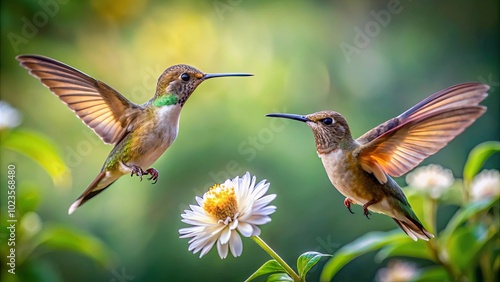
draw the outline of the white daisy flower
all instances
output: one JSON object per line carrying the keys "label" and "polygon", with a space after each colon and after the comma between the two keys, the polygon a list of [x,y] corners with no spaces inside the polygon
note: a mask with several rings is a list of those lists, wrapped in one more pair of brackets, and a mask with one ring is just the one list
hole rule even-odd
{"label": "white daisy flower", "polygon": [[193,226],[179,229],[180,238],[190,238],[188,250],[196,254],[200,251],[200,258],[211,250],[214,244],[217,243],[217,249],[221,259],[227,258],[228,248],[235,258],[241,255],[243,246],[240,235],[247,237],[260,235],[261,230],[257,227],[271,221],[270,215],[275,211],[277,207],[268,204],[275,199],[276,194],[265,195],[270,185],[264,179],[255,185],[256,178],[247,172],[244,176],[227,180],[222,184],[216,184],[205,193],[202,198],[196,197],[197,205],[190,205],[191,210],[185,210],[181,217],[183,222]]}
{"label": "white daisy flower", "polygon": [[484,170],[478,174],[473,180],[471,184],[471,196],[474,201],[478,201],[490,197],[498,197],[500,194],[500,175],[499,171],[495,170]]}
{"label": "white daisy flower", "polygon": [[436,199],[440,198],[452,185],[454,182],[454,178],[451,170],[442,168],[440,165],[431,164],[430,165],[418,168],[413,171],[406,176],[406,181],[408,185],[424,192],[428,194],[431,198]]}

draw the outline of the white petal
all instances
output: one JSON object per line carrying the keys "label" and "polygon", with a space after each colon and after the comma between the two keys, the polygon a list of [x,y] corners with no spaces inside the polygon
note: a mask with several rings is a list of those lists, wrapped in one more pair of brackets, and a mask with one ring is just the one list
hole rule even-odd
{"label": "white petal", "polygon": [[220,233],[220,229],[217,225],[213,227],[202,227],[204,228],[198,230],[194,230],[191,234],[187,234],[183,236],[188,237],[193,237],[190,241],[190,243],[196,241],[200,241],[201,244],[204,244],[204,242],[212,240],[219,238],[221,231]]}
{"label": "white petal", "polygon": [[241,180],[242,178],[242,183],[244,187],[249,188],[251,183],[251,178],[252,178],[249,172],[248,171],[242,176]]}
{"label": "white petal", "polygon": [[195,239],[200,237],[211,236],[211,234],[207,233],[205,229],[193,229],[191,230],[186,230],[187,232],[183,234],[181,234],[180,238],[191,238]]}
{"label": "white petal", "polygon": [[262,215],[269,215],[275,212],[276,211],[276,207],[274,206],[267,206],[255,211],[254,209],[253,214]]}
{"label": "white petal", "polygon": [[191,205],[190,207],[194,213],[199,214],[206,214],[205,210],[200,206],[195,205]]}
{"label": "white petal", "polygon": [[201,250],[200,254],[200,258],[209,252],[213,246],[215,242],[215,240],[213,237],[212,240],[210,242],[206,243],[202,250]]}
{"label": "white petal", "polygon": [[242,243],[241,237],[239,236],[237,232],[232,232],[232,234],[230,240],[229,245],[231,252],[234,257],[238,257],[241,255],[243,246]]}
{"label": "white petal", "polygon": [[243,220],[247,217],[251,215],[253,211],[253,207],[252,203],[246,203],[243,205],[238,207],[240,211],[239,219]]}
{"label": "white petal", "polygon": [[[217,220],[213,217],[212,216],[207,214],[203,211],[188,211],[180,216],[184,219],[181,221],[188,223],[188,224],[201,225],[212,225],[217,224]],[[185,221],[189,220],[192,222],[187,222]]]}
{"label": "white petal", "polygon": [[222,230],[220,234],[219,240],[222,244],[226,244],[229,240],[232,232],[231,231],[229,228],[226,228]]}
{"label": "white petal", "polygon": [[238,226],[238,230],[241,234],[241,235],[245,237],[249,237],[252,236],[253,230],[253,229],[252,225],[245,222],[240,222]]}
{"label": "white petal", "polygon": [[239,224],[239,220],[237,219],[235,219],[229,226],[230,230],[233,230],[237,228]]}
{"label": "white petal", "polygon": [[189,241],[190,243],[188,250],[194,250],[194,254],[195,253],[199,250],[207,245],[213,245],[213,244],[218,237],[216,236],[200,236],[193,238]]}
{"label": "white petal", "polygon": [[276,198],[276,194],[269,194],[255,201],[254,206],[254,207],[258,207],[263,206],[268,204]]}
{"label": "white petal", "polygon": [[195,213],[193,212],[187,212],[183,214],[180,216],[184,219],[193,219],[205,217],[206,219],[207,215]]}
{"label": "white petal", "polygon": [[200,207],[203,206],[203,199],[201,197],[197,196],[196,195],[195,199],[198,204]]}
{"label": "white petal", "polygon": [[221,259],[225,259],[227,257],[228,251],[228,244],[221,244],[219,239],[217,242],[217,248],[219,255]]}
{"label": "white petal", "polygon": [[200,257],[201,257],[207,253],[213,246],[217,239],[216,235],[211,237],[206,237],[194,238],[190,240],[190,244],[189,245],[188,250],[193,252],[195,254],[201,250]]}
{"label": "white petal", "polygon": [[181,220],[183,222],[192,225],[206,226],[210,226],[215,224],[217,223],[212,220],[214,219],[209,218],[192,218],[194,219],[188,218],[186,218]]}
{"label": "white petal", "polygon": [[222,232],[225,227],[226,229],[226,226],[225,225],[221,225],[217,224],[218,225],[215,225],[211,227],[211,231],[210,233],[211,235],[215,235],[219,236],[220,235],[216,235]]}
{"label": "white petal", "polygon": [[236,197],[238,200],[239,205],[241,202],[241,200],[244,200],[248,198],[248,183],[246,182],[249,182],[248,177],[244,177],[247,175],[244,175],[239,181],[235,181],[237,184],[234,188],[236,192]]}
{"label": "white petal", "polygon": [[259,236],[261,233],[261,231],[259,227],[255,225],[253,227],[254,230],[252,235],[250,236]]}
{"label": "white petal", "polygon": [[224,183],[225,186],[232,187],[237,187],[239,184],[240,180],[239,176],[234,177],[236,178],[231,179],[227,179]]}
{"label": "white petal", "polygon": [[253,197],[255,198],[259,198],[261,197],[267,192],[270,185],[270,183],[266,183],[264,179],[257,184],[257,185],[254,192],[253,193]]}
{"label": "white petal", "polygon": [[274,206],[262,206],[260,207],[254,207],[252,214],[262,214],[269,215],[275,212],[276,211],[276,207]]}
{"label": "white petal", "polygon": [[[186,212],[186,213],[181,215],[181,216],[183,219],[182,221],[188,220],[200,222],[198,223],[202,224],[209,224],[211,225],[216,223],[217,222],[213,217],[203,213]],[[192,223],[195,224],[197,223]]]}
{"label": "white petal", "polygon": [[271,221],[271,218],[267,216],[259,215],[254,215],[245,220],[246,223],[257,225],[262,225],[267,223]]}
{"label": "white petal", "polygon": [[[204,227],[196,226],[194,227],[182,228],[179,230],[179,234],[184,235],[181,237],[185,238],[188,237],[192,237],[196,235],[196,234],[204,231]],[[188,235],[190,236],[185,236]]]}
{"label": "white petal", "polygon": [[[248,187],[249,189],[249,190],[253,191],[255,186],[256,178],[254,175],[251,179],[251,182]],[[249,178],[250,178],[250,174],[247,172]]]}

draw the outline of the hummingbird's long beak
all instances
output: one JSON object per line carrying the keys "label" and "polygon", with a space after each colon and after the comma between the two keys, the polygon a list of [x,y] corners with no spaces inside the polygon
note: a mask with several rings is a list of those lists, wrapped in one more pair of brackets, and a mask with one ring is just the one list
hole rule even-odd
{"label": "hummingbird's long beak", "polygon": [[306,122],[311,121],[311,120],[304,116],[293,114],[276,113],[272,113],[270,114],[266,114],[267,117],[272,117],[285,118],[299,121]]}
{"label": "hummingbird's long beak", "polygon": [[204,80],[213,78],[222,77],[239,76],[253,76],[253,74],[243,73],[217,73],[213,74],[204,74],[203,78]]}

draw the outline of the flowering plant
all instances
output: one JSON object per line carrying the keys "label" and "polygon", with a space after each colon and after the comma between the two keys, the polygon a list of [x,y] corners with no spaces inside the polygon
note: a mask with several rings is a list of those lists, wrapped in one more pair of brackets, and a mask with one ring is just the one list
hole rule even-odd
{"label": "flowering plant", "polygon": [[[475,271],[479,268],[485,281],[496,281],[498,270],[498,249],[493,248],[499,244],[499,212],[493,208],[499,206],[500,190],[500,173],[495,170],[485,170],[479,173],[486,159],[492,154],[500,151],[500,142],[487,142],[477,146],[470,154],[464,169],[464,180],[455,179],[450,171],[438,165],[433,165],[417,168],[405,178],[409,186],[404,189],[416,215],[421,218],[430,231],[438,236],[428,241],[411,241],[406,234],[398,230],[383,232],[371,232],[340,248],[325,265],[320,276],[321,281],[330,281],[341,268],[356,257],[371,251],[379,250],[376,258],[379,262],[396,255],[429,260],[436,265],[419,270],[413,263],[397,260],[389,261],[387,267],[380,269],[375,278],[379,281],[440,281],[453,280],[458,281],[475,277]],[[275,194],[266,195],[270,185],[265,179],[256,184],[256,177],[247,172],[244,176],[226,180],[223,184],[216,184],[201,197],[196,197],[197,205],[192,205],[182,215],[182,221],[190,226],[179,230],[180,238],[190,238],[188,250],[203,257],[215,244],[221,259],[227,258],[229,250],[235,258],[241,255],[243,248],[241,236],[251,238],[274,259],[266,262],[246,280],[248,281],[263,275],[269,275],[266,281],[306,281],[307,274],[318,262],[321,258],[330,255],[317,252],[306,252],[297,259],[297,272],[290,267],[278,254],[259,237],[261,233],[260,226],[270,222],[276,207],[269,204],[276,198]],[[436,223],[437,205],[456,204],[459,208],[443,230],[437,230]]]}
{"label": "flowering plant", "polygon": [[212,187],[201,197],[196,197],[197,205],[193,205],[181,215],[183,222],[193,226],[179,229],[180,238],[190,238],[188,250],[194,253],[200,252],[200,257],[209,252],[213,245],[217,243],[217,249],[221,259],[227,258],[229,248],[235,258],[242,254],[243,247],[240,235],[244,237],[250,237],[274,259],[268,261],[246,280],[250,281],[257,277],[269,274],[268,281],[305,281],[306,273],[325,255],[315,252],[307,252],[300,256],[297,263],[298,269],[298,274],[269,246],[259,237],[261,231],[258,226],[265,224],[271,221],[270,215],[277,209],[269,203],[275,199],[275,194],[264,195],[268,190],[270,184],[263,180],[256,184],[256,177],[247,172],[244,176],[226,180],[223,184],[217,184]]}
{"label": "flowering plant", "polygon": [[[500,151],[500,142],[486,142],[479,145],[472,150],[466,162],[463,173],[464,179],[455,179],[450,171],[435,164],[418,168],[406,176],[408,187],[403,189],[416,214],[436,237],[428,242],[422,241],[412,242],[402,233],[397,230],[385,232],[371,232],[340,248],[326,264],[322,271],[321,281],[330,281],[340,269],[350,261],[363,254],[378,250],[375,260],[379,262],[392,257],[405,257],[423,259],[433,262],[434,265],[419,270],[412,264],[396,261],[390,261],[387,268],[381,269],[376,278],[380,281],[396,281],[460,281],[465,280],[474,281],[478,268],[484,281],[495,281],[499,278],[498,247],[500,243],[499,233],[500,225],[499,203],[500,195],[500,173],[495,170],[480,170],[489,156]],[[436,225],[437,208],[441,205],[453,205],[459,208],[443,230],[437,230]]]}

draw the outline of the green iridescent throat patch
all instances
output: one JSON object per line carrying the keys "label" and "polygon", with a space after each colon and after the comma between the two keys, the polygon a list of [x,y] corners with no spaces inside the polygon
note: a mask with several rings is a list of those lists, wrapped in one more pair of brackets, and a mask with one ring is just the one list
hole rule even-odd
{"label": "green iridescent throat patch", "polygon": [[154,106],[158,107],[172,105],[176,104],[178,101],[178,97],[172,94],[168,94],[160,97],[156,99],[153,103]]}

